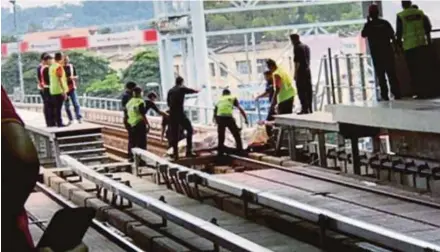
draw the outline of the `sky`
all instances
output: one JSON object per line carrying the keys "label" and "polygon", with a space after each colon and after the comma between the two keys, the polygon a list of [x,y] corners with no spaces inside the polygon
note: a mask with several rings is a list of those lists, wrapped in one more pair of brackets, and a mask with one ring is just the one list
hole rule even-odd
{"label": "sky", "polygon": [[[77,4],[81,2],[83,0],[63,0],[65,1],[59,0],[16,0],[17,5],[21,6],[23,8],[35,7],[42,6],[61,5],[61,4],[66,3]],[[9,3],[9,0],[1,0],[1,7],[10,7],[12,3]]]}

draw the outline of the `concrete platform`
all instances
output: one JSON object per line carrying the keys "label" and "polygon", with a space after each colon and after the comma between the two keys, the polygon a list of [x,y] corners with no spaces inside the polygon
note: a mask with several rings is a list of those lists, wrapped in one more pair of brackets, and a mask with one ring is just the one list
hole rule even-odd
{"label": "concrete platform", "polygon": [[[47,127],[45,123],[44,117],[42,113],[34,112],[26,110],[22,110],[18,109],[17,112],[20,117],[23,121],[27,129],[45,136],[52,137],[59,133],[63,133],[83,131],[98,130],[102,129],[102,126],[96,124],[88,123],[74,124],[64,127],[60,128],[56,127]],[[64,119],[64,123],[68,120]]]}
{"label": "concrete platform", "polygon": [[391,129],[440,134],[440,124],[438,121],[440,117],[440,99],[434,99],[430,100],[401,100],[395,101],[371,102],[360,102],[349,104],[328,105],[327,110],[333,114],[333,118],[336,122],[374,127],[385,129]]}
{"label": "concrete platform", "polygon": [[293,114],[281,115],[275,116],[275,123],[280,125],[287,126],[291,126],[299,128],[305,128],[324,131],[337,132],[339,131],[339,126],[337,122],[333,119],[333,115],[328,112],[313,112],[315,113],[301,115]]}

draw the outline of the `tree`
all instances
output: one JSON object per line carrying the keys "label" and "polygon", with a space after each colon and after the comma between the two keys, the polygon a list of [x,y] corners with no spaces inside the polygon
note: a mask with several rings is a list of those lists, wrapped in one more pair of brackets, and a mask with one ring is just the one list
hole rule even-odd
{"label": "tree", "polygon": [[128,68],[123,71],[122,78],[124,83],[131,81],[135,82],[144,89],[146,84],[150,82],[155,82],[160,83],[160,74],[159,59],[158,55],[157,50],[147,49],[138,53],[134,56],[133,61]]}
{"label": "tree", "polygon": [[17,38],[16,40],[15,36],[2,35],[1,38],[1,43],[6,43],[17,42]]}
{"label": "tree", "polygon": [[[107,60],[84,51],[69,51],[67,54],[74,65],[75,65],[79,79],[78,88],[79,94],[83,93],[86,89],[89,86],[95,81],[104,79],[112,71],[109,67],[109,63]],[[22,54],[23,77],[26,94],[34,94],[38,93],[37,84],[37,73],[36,69],[40,60],[40,53],[34,52],[27,52]],[[2,84],[8,92],[13,92],[14,87],[19,87],[18,67],[17,60],[17,54],[11,54],[2,65],[1,74],[1,78]]]}
{"label": "tree", "polygon": [[90,86],[87,87],[85,91],[88,95],[95,96],[113,96],[116,94],[120,94],[122,90],[123,92],[124,86],[121,82],[120,78],[118,77],[116,73],[111,73],[106,76],[104,80],[99,80],[92,82]]}
{"label": "tree", "polygon": [[100,29],[98,31],[99,34],[108,34],[112,32],[111,28],[107,27]]}
{"label": "tree", "polygon": [[79,78],[77,88],[78,86],[78,93],[82,94],[93,82],[103,80],[109,74],[114,72],[109,66],[109,62],[106,58],[99,57],[90,52],[85,51],[81,50],[74,50],[66,52],[71,62],[75,67]]}
{"label": "tree", "polygon": [[[22,54],[22,64],[24,85],[26,93],[37,93],[37,75],[36,68],[39,63],[40,59],[40,54],[35,52],[27,52]],[[1,72],[1,80],[2,84],[8,93],[12,93],[15,87],[19,87],[18,62],[18,56],[15,52],[14,54],[10,55],[2,65]]]}
{"label": "tree", "polygon": [[42,29],[42,26],[40,24],[32,23],[34,22],[30,23],[28,26],[28,30],[27,31],[31,33],[32,32],[36,32]]}

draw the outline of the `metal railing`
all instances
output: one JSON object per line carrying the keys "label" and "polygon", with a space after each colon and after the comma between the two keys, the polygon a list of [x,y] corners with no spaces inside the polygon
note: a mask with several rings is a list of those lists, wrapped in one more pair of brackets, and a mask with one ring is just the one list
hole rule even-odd
{"label": "metal railing", "polygon": [[[203,220],[197,217],[187,213],[167,204],[158,199],[153,198],[138,192],[127,186],[111,179],[89,168],[70,156],[65,155],[61,155],[60,159],[65,166],[70,168],[79,176],[90,181],[95,184],[110,191],[115,194],[120,196],[160,216],[164,219],[172,222],[213,242],[215,247],[220,246],[232,251],[253,252],[269,252],[270,250],[228,231],[218,226],[211,222]],[[218,252],[218,249],[213,250]]]}
{"label": "metal railing", "polygon": [[[144,150],[138,148],[134,148],[132,153],[136,156],[135,160],[142,160],[148,163],[154,162],[160,168],[166,167],[167,173],[171,169],[175,169],[179,177],[185,177],[189,183],[194,183],[195,188],[199,185],[205,186],[224,193],[246,200],[247,202],[256,204],[276,210],[318,224],[325,235],[325,230],[328,229],[355,236],[384,246],[399,251],[440,251],[440,247],[438,245],[418,239],[378,226],[344,216],[325,209],[318,208],[310,205],[269,192],[231,182],[215,176],[170,162],[156,155]],[[138,165],[136,162],[136,170]]]}

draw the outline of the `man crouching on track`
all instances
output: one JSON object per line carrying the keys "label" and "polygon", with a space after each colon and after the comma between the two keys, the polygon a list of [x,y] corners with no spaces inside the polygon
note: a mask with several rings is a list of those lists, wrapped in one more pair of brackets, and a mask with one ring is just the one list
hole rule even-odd
{"label": "man crouching on track", "polygon": [[232,134],[235,140],[238,154],[242,154],[243,152],[242,142],[239,129],[233,117],[233,108],[237,107],[245,120],[245,123],[248,124],[247,116],[245,112],[240,105],[236,97],[231,95],[231,92],[227,89],[225,89],[215,107],[214,114],[217,125],[218,137],[218,156],[221,157],[224,152],[225,131],[227,127]]}

